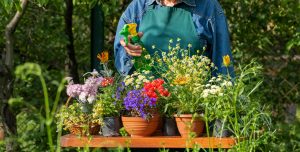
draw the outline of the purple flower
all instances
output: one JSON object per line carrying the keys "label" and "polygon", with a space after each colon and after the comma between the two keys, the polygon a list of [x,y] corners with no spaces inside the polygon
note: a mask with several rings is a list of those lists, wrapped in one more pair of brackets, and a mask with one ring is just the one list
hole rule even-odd
{"label": "purple flower", "polygon": [[126,97],[124,99],[124,105],[127,111],[128,110],[131,114],[133,116],[137,116],[142,117],[145,119],[147,119],[152,116],[152,114],[151,116],[153,110],[156,106],[156,100],[155,98],[151,98],[146,95],[143,90],[132,90],[128,92]]}

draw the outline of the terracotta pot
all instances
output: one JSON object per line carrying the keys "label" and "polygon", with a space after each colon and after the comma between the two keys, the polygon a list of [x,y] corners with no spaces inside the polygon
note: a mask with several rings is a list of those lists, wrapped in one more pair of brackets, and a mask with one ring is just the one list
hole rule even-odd
{"label": "terracotta pot", "polygon": [[78,135],[82,135],[84,136],[89,134],[92,135],[98,135],[100,130],[100,125],[96,124],[92,124],[90,125],[88,130],[84,130],[86,129],[84,127],[80,125],[76,125],[72,126],[69,130],[71,134]]}
{"label": "terracotta pot", "polygon": [[182,137],[188,137],[191,132],[194,132],[196,135],[196,137],[201,136],[202,132],[203,134],[204,126],[205,122],[200,118],[202,117],[197,117],[192,120],[192,114],[183,114],[181,115],[174,115],[179,132]]}
{"label": "terracotta pot", "polygon": [[5,133],[4,134],[4,130],[0,125],[0,141],[4,139]]}
{"label": "terracotta pot", "polygon": [[123,125],[125,129],[131,136],[132,137],[143,137],[152,135],[156,130],[159,124],[160,119],[159,115],[154,115],[154,117],[149,120],[150,121],[144,119],[141,117],[124,117],[123,115],[122,119]]}

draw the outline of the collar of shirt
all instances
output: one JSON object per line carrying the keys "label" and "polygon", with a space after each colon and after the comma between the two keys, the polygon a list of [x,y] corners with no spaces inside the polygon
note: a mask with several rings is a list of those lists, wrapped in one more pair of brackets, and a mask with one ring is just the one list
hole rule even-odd
{"label": "collar of shirt", "polygon": [[[195,1],[196,0],[179,0],[178,4],[179,3],[181,3],[182,2],[190,6],[196,6]],[[150,5],[154,3],[155,1],[159,4],[161,4],[160,1],[162,0],[149,0],[145,3],[148,5]]]}

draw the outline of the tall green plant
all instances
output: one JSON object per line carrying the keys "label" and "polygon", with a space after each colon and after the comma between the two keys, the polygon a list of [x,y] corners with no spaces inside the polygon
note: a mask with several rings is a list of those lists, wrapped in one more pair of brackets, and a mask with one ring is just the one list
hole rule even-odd
{"label": "tall green plant", "polygon": [[23,80],[27,80],[31,74],[38,77],[42,86],[44,97],[44,105],[45,113],[41,115],[42,122],[43,122],[46,127],[48,140],[48,145],[51,152],[55,151],[54,150],[54,148],[53,135],[52,137],[53,131],[53,122],[55,114],[60,98],[61,92],[62,92],[64,88],[64,84],[66,81],[64,78],[59,85],[55,98],[53,102],[53,106],[51,108],[49,98],[47,85],[44,78],[41,68],[38,64],[30,63],[25,63],[25,64],[18,66],[15,71],[16,77],[19,78]]}

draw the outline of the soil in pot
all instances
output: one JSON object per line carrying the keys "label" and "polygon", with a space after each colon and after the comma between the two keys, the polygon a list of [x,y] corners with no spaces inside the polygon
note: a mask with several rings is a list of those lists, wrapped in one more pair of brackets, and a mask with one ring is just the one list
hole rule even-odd
{"label": "soil in pot", "polygon": [[152,135],[156,130],[159,124],[160,119],[159,115],[154,115],[154,117],[148,120],[146,120],[141,117],[122,117],[122,122],[125,129],[131,136],[132,137],[143,137]]}
{"label": "soil in pot", "polygon": [[102,126],[101,127],[102,135],[107,137],[120,136],[119,131],[121,127],[121,121],[119,117],[106,117],[102,120],[104,121]]}
{"label": "soil in pot", "polygon": [[175,118],[166,117],[164,118],[163,129],[163,134],[166,136],[178,136],[180,135],[176,124]]}
{"label": "soil in pot", "polygon": [[204,129],[205,123],[201,118],[201,117],[192,118],[192,114],[183,114],[181,115],[176,115],[174,116],[176,121],[177,126],[180,134],[182,137],[188,137],[191,132],[195,133],[196,138],[197,137],[202,135]]}

